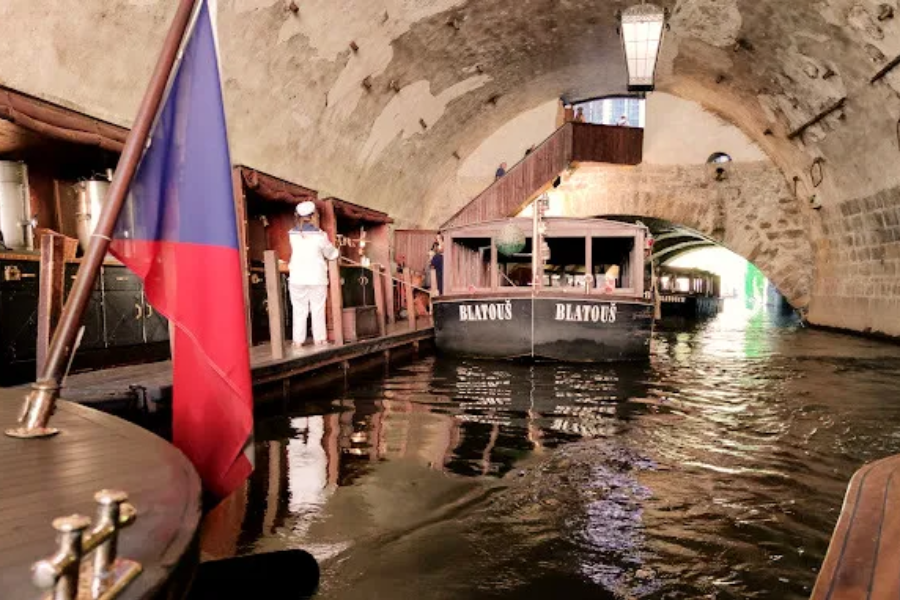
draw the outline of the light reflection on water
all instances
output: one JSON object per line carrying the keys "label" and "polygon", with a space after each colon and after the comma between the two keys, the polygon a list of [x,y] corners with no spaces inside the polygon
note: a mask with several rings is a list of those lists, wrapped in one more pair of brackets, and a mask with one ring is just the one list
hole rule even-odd
{"label": "light reflection on water", "polygon": [[687,331],[661,329],[656,333],[650,363],[598,366],[457,361],[433,357],[391,369],[390,374],[329,391],[299,394],[289,413],[260,421],[257,428],[257,469],[245,489],[216,510],[205,525],[203,548],[209,558],[298,547],[309,550],[324,563],[322,598],[804,598],[808,596],[852,473],[865,462],[900,451],[900,406],[895,393],[900,382],[900,347],[804,328],[756,313],[735,310]]}

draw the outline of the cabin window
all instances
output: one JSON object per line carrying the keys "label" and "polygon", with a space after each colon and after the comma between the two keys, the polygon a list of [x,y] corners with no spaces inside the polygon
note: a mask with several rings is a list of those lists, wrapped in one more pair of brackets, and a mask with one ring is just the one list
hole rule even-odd
{"label": "cabin window", "polygon": [[525,245],[520,251],[510,255],[505,255],[498,251],[497,260],[498,260],[499,282],[500,287],[530,287],[532,282],[532,238],[526,237]]}
{"label": "cabin window", "polygon": [[634,238],[629,237],[625,238],[592,238],[592,269],[596,288],[604,289],[607,285],[607,281],[614,282],[613,289],[630,288],[634,287],[630,265],[634,248]]}
{"label": "cabin window", "polygon": [[584,287],[586,258],[585,237],[556,237],[546,239],[550,252],[549,260],[545,262],[543,287],[557,288],[578,287]]}
{"label": "cabin window", "polygon": [[[491,240],[488,236],[483,238],[453,238],[452,259],[454,265],[450,265],[453,276],[450,289],[465,290],[472,288],[491,288],[490,268],[491,262]],[[448,265],[443,266],[447,269]]]}

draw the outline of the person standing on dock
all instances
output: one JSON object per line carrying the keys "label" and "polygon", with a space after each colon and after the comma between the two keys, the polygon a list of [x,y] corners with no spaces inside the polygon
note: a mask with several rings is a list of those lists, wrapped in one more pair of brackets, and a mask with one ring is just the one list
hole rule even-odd
{"label": "person standing on dock", "polygon": [[313,341],[318,345],[327,345],[325,313],[328,285],[327,260],[336,260],[340,253],[329,240],[326,234],[312,222],[315,211],[315,204],[311,201],[306,201],[299,204],[296,209],[296,226],[289,233],[291,256],[289,264],[289,289],[293,312],[293,347],[300,348],[307,338],[307,318],[311,313]]}

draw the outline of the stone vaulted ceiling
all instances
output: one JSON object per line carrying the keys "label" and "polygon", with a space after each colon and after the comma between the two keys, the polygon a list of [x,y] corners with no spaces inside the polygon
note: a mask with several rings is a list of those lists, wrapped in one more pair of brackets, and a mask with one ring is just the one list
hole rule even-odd
{"label": "stone vaulted ceiling", "polygon": [[[256,0],[218,0],[218,22],[229,124],[235,160],[318,190],[390,212],[403,225],[434,225],[456,210],[439,192],[454,176],[460,163],[491,133],[520,113],[556,97],[576,99],[623,92],[626,78],[614,14],[634,2],[611,0],[293,0]],[[661,62],[657,88],[699,103],[744,130],[780,168],[799,209],[798,226],[807,231],[815,256],[815,284],[820,320],[859,329],[884,330],[882,308],[900,316],[889,263],[900,256],[891,244],[900,240],[893,230],[900,170],[898,135],[900,111],[900,66],[871,81],[900,54],[900,4],[895,0],[658,0],[673,12]],[[131,120],[174,7],[174,0],[6,0],[0,3],[0,83],[124,124]],[[848,314],[867,297],[861,318]]]}

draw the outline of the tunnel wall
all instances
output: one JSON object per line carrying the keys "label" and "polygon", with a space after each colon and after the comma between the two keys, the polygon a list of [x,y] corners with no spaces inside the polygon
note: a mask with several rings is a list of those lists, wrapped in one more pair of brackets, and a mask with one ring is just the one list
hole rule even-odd
{"label": "tunnel wall", "polygon": [[813,286],[813,250],[804,222],[806,218],[803,208],[788,189],[781,172],[768,162],[732,164],[725,181],[716,181],[708,165],[643,165],[632,168],[591,164],[578,166],[554,194],[553,204],[561,206],[563,214],[579,217],[606,215],[635,215],[659,218],[694,229],[755,264],[778,288],[794,307],[807,307]]}

